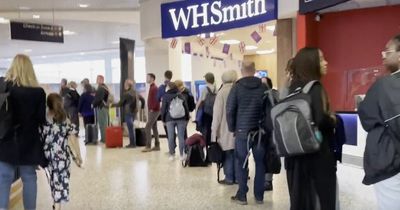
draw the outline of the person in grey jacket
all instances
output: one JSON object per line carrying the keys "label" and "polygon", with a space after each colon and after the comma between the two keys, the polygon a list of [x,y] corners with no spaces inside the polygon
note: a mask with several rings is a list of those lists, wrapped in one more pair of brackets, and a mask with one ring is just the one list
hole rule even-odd
{"label": "person in grey jacket", "polygon": [[105,143],[105,130],[109,123],[109,112],[108,105],[109,95],[110,95],[108,87],[106,86],[104,82],[104,78],[102,75],[98,75],[97,78],[97,82],[98,86],[93,103],[93,106],[96,110],[97,123],[98,123],[100,130],[101,137],[100,140],[101,142]]}
{"label": "person in grey jacket", "polygon": [[249,189],[247,185],[248,177],[248,164],[246,163],[246,159],[248,152],[248,146],[251,147],[255,162],[256,170],[254,182],[254,189],[255,199],[258,204],[262,204],[264,197],[265,168],[264,164],[265,146],[265,140],[258,141],[258,138],[253,142],[248,141],[248,133],[258,129],[263,116],[259,113],[263,113],[263,96],[267,88],[261,81],[261,79],[254,76],[256,72],[254,62],[244,62],[241,71],[243,78],[237,81],[236,85],[232,89],[229,95],[227,103],[227,120],[229,131],[235,133],[235,154],[237,161],[239,188],[236,195],[230,198],[231,200],[241,205],[247,205],[247,193]]}
{"label": "person in grey jacket", "polygon": [[139,108],[138,105],[138,98],[135,89],[134,81],[128,79],[125,81],[124,88],[125,86],[125,91],[122,97],[118,103],[114,104],[113,103],[113,107],[122,107],[123,109],[124,117],[128,130],[130,143],[125,147],[128,148],[135,148],[136,146],[136,135],[134,125],[134,121]]}
{"label": "person in grey jacket", "polygon": [[234,82],[236,82],[238,76],[237,75],[236,71],[232,70],[223,73],[222,78],[223,86],[219,91],[217,95],[215,100],[213,112],[214,114],[212,123],[212,127],[211,142],[218,142],[224,152],[224,159],[223,166],[225,177],[225,179],[220,181],[220,184],[231,185],[236,182],[236,174],[237,170],[235,164],[234,149],[235,145],[235,141],[233,133],[229,131],[226,118],[226,103]]}

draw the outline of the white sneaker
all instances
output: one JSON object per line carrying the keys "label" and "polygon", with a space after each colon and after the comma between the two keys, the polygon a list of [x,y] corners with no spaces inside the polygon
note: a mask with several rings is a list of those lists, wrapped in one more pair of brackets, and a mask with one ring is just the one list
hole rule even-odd
{"label": "white sneaker", "polygon": [[174,155],[170,155],[169,158],[170,161],[174,161],[175,160],[175,156]]}
{"label": "white sneaker", "polygon": [[184,152],[184,154],[180,156],[180,160],[183,161],[185,161],[187,157],[187,156]]}

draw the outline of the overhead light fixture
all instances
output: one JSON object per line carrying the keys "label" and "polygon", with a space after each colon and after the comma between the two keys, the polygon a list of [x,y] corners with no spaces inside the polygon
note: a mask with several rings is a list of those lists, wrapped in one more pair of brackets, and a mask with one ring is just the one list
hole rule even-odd
{"label": "overhead light fixture", "polygon": [[77,33],[69,30],[64,30],[63,34],[66,36],[70,35],[74,35]]}
{"label": "overhead light fixture", "polygon": [[32,15],[33,19],[40,19],[40,15],[33,15],[33,17]]}
{"label": "overhead light fixture", "polygon": [[89,4],[79,4],[79,7],[82,8],[88,8],[89,6]]}
{"label": "overhead light fixture", "polygon": [[260,55],[261,55],[274,53],[275,51],[275,49],[272,49],[268,50],[261,50],[255,52]]}
{"label": "overhead light fixture", "polygon": [[266,29],[270,31],[275,31],[276,27],[277,26],[273,25],[271,26],[267,26]]}
{"label": "overhead light fixture", "polygon": [[86,54],[84,52],[80,52],[82,53],[78,53],[83,56],[84,55]]}
{"label": "overhead light fixture", "polygon": [[27,53],[32,52],[32,49],[26,49],[23,51]]}
{"label": "overhead light fixture", "polygon": [[255,50],[259,48],[258,47],[253,45],[248,45],[250,46],[246,46],[245,49],[249,51],[251,50]]}
{"label": "overhead light fixture", "polygon": [[239,40],[235,40],[231,39],[233,40],[221,40],[220,43],[222,44],[226,44],[233,45],[238,44],[241,42]]}
{"label": "overhead light fixture", "polygon": [[19,9],[22,10],[31,10],[31,8],[26,6],[20,6]]}
{"label": "overhead light fixture", "polygon": [[9,19],[3,18],[5,17],[0,17],[0,24],[8,24],[10,22]]}
{"label": "overhead light fixture", "polygon": [[119,44],[120,42],[118,39],[117,41],[113,41],[110,43],[115,44]]}
{"label": "overhead light fixture", "polygon": [[41,58],[45,59],[46,58],[48,57],[46,56],[41,56]]}

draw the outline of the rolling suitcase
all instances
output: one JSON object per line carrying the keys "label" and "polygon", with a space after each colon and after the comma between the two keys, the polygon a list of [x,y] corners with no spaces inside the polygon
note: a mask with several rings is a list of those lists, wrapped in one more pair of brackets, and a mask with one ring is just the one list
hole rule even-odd
{"label": "rolling suitcase", "polygon": [[111,127],[107,127],[106,130],[106,146],[107,148],[111,148],[122,147],[123,145],[123,128],[119,126],[115,126]]}
{"label": "rolling suitcase", "polygon": [[87,124],[85,128],[85,138],[86,144],[95,143],[97,143],[98,139],[98,129],[96,124]]}
{"label": "rolling suitcase", "polygon": [[137,146],[146,146],[147,143],[146,136],[145,128],[137,128],[135,129],[136,137],[136,142]]}

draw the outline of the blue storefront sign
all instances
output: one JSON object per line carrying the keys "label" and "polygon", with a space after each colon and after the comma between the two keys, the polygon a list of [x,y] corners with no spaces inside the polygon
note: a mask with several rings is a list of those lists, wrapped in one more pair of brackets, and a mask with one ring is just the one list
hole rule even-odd
{"label": "blue storefront sign", "polygon": [[350,0],[300,0],[299,3],[300,1],[299,9],[301,14],[318,11],[330,7],[349,1]]}
{"label": "blue storefront sign", "polygon": [[162,28],[162,37],[167,38],[183,36],[188,36],[225,30],[257,24],[277,19],[277,12],[278,8],[277,4],[277,0],[187,0],[185,1],[181,1],[169,3],[165,3],[161,5]]}

